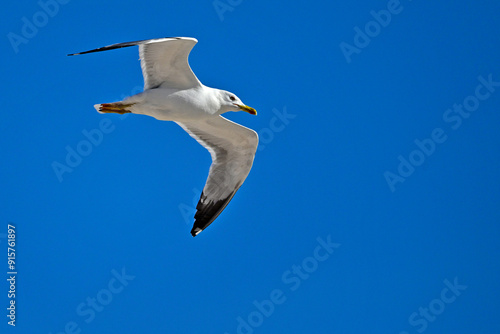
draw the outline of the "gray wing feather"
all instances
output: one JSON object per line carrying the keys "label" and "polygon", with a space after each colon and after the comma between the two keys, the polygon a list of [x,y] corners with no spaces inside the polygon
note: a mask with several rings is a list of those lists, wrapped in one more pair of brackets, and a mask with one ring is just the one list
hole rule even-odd
{"label": "gray wing feather", "polygon": [[69,54],[69,56],[105,51],[138,45],[141,64],[144,80],[144,89],[151,89],[163,85],[168,88],[183,89],[199,86],[201,84],[189,66],[188,58],[191,50],[197,42],[196,38],[176,37],[166,38],[144,40],[115,44],[91,50],[73,54]]}
{"label": "gray wing feather", "polygon": [[258,137],[256,132],[219,116],[197,122],[177,123],[211,153],[212,163],[206,183],[197,206],[192,234],[194,236],[210,225],[224,209],[245,180],[251,169],[258,143]]}

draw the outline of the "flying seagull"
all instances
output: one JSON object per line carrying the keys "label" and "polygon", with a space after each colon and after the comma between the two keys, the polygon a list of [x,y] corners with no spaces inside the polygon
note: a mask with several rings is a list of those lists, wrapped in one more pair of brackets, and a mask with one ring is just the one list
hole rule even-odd
{"label": "flying seagull", "polygon": [[197,42],[196,38],[176,37],[145,40],[115,44],[88,51],[72,54],[68,56],[104,51],[138,45],[142,71],[144,79],[144,91],[118,102],[98,104],[94,106],[99,113],[130,113],[147,115],[163,121],[174,121],[211,153],[212,162],[207,180],[196,208],[195,220],[191,233],[194,237],[209,226],[225,208],[243,183],[251,169],[258,143],[258,136],[256,132],[226,119],[220,115],[229,111],[243,111],[256,116],[256,110],[246,105],[234,94],[227,91],[207,87],[200,82],[191,69],[188,62],[189,53]]}

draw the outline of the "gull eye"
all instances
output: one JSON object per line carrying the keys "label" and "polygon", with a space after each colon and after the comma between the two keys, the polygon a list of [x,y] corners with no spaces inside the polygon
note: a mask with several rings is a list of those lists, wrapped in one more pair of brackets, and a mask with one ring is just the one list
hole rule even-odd
{"label": "gull eye", "polygon": [[230,96],[230,100],[233,101],[237,100],[236,99],[234,96]]}

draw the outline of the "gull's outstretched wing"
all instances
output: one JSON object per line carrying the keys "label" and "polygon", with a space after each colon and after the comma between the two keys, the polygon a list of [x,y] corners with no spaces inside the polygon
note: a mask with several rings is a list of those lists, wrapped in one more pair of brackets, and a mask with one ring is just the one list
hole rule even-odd
{"label": "gull's outstretched wing", "polygon": [[177,123],[211,153],[212,161],[207,181],[196,208],[195,221],[191,233],[194,237],[211,224],[225,208],[248,175],[252,166],[258,143],[258,136],[256,132],[226,119],[220,116],[187,123]]}
{"label": "gull's outstretched wing", "polygon": [[167,88],[184,89],[201,85],[201,84],[191,69],[188,62],[188,57],[191,50],[197,42],[196,38],[178,37],[165,38],[145,40],[115,44],[88,51],[72,54],[69,55],[77,55],[103,51],[139,45],[139,52],[144,80],[144,90],[158,87],[162,85]]}

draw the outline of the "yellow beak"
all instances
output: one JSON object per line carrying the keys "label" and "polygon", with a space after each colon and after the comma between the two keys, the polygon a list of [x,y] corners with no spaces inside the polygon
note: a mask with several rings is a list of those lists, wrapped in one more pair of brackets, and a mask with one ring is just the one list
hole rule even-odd
{"label": "yellow beak", "polygon": [[252,115],[257,115],[257,111],[253,108],[245,105],[236,104],[236,106],[240,108],[242,110]]}

